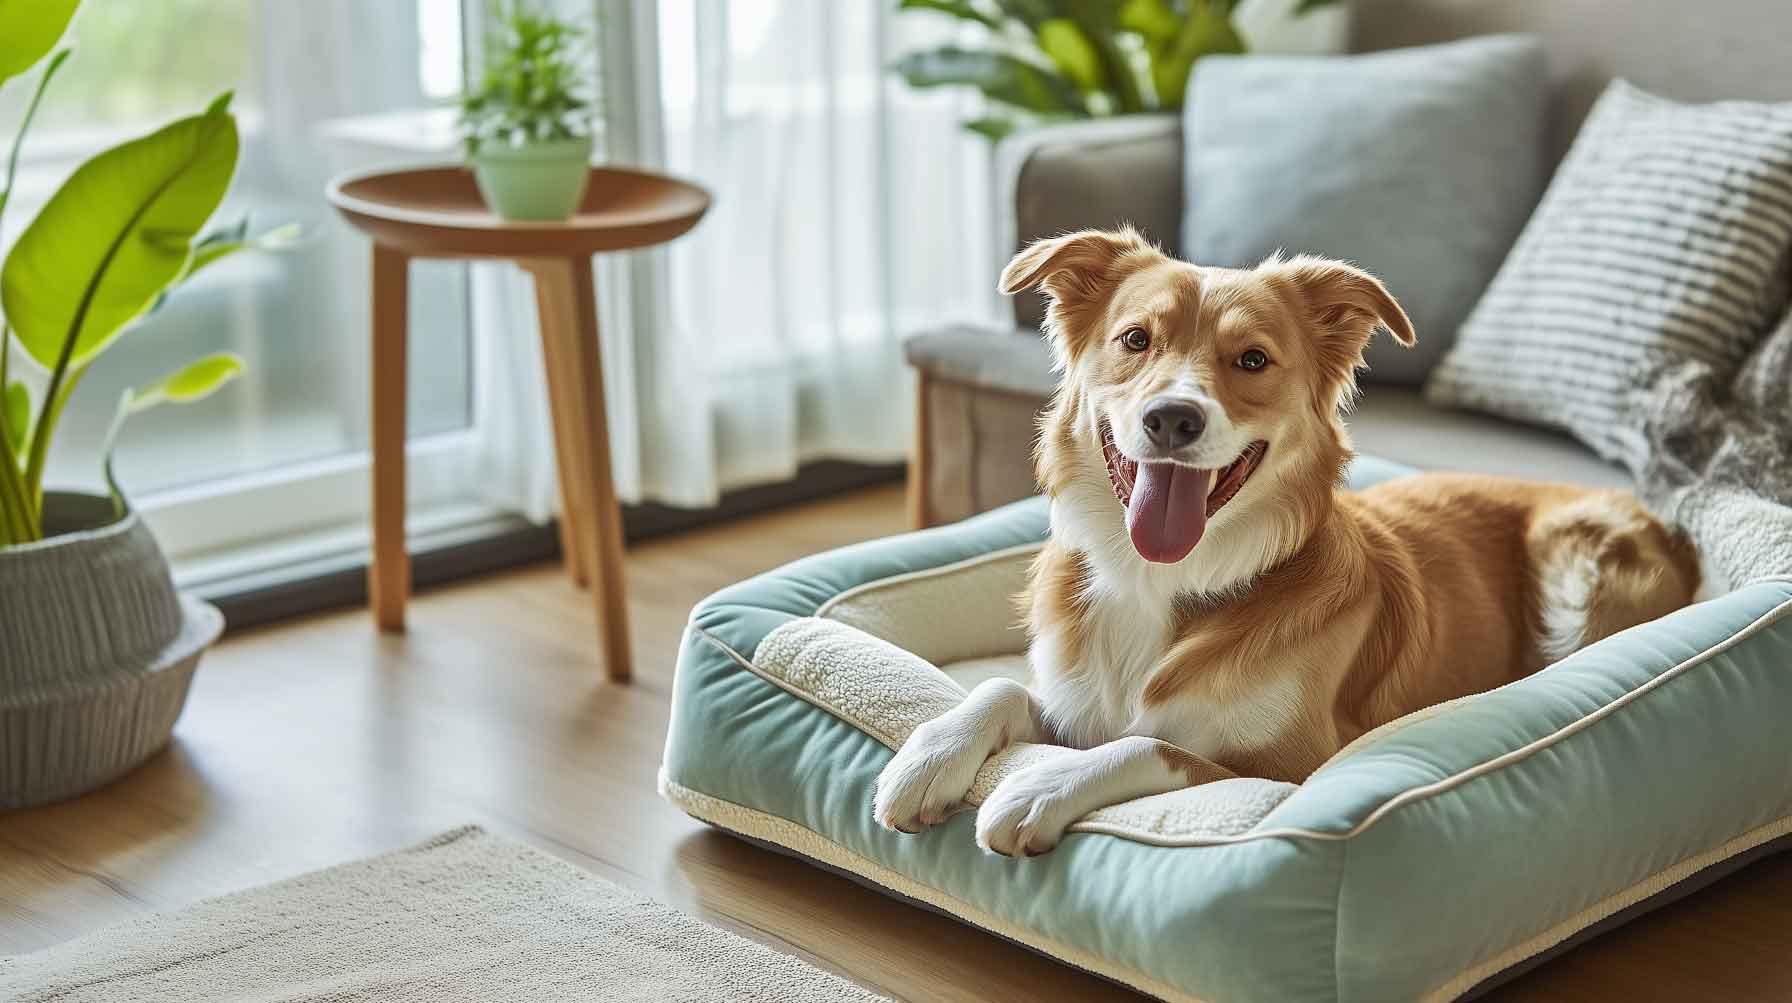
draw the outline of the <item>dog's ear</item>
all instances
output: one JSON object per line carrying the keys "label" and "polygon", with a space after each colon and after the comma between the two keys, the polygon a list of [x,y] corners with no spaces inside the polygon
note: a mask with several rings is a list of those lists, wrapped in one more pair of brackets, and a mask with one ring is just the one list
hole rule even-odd
{"label": "dog's ear", "polygon": [[1058,304],[1074,306],[1097,298],[1123,273],[1122,266],[1129,257],[1154,251],[1138,232],[1127,226],[1115,230],[1083,230],[1057,237],[1037,240],[1015,255],[1001,275],[998,288],[1002,293],[1009,294],[1038,287]]}
{"label": "dog's ear", "polygon": [[1285,260],[1274,256],[1257,267],[1291,285],[1304,304],[1316,332],[1319,357],[1329,370],[1348,375],[1359,365],[1365,348],[1376,327],[1384,328],[1403,346],[1414,345],[1416,338],[1410,319],[1381,281],[1363,270],[1343,262],[1304,255]]}
{"label": "dog's ear", "polygon": [[1044,326],[1060,368],[1068,364],[1086,341],[1107,295],[1125,275],[1159,252],[1130,226],[1111,231],[1085,230],[1036,241],[1017,254],[1003,271],[997,288],[1009,294],[1038,287],[1047,297]]}

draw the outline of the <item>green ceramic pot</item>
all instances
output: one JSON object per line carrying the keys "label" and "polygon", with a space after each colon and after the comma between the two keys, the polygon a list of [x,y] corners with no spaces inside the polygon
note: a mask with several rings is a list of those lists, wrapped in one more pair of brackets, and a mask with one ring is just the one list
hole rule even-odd
{"label": "green ceramic pot", "polygon": [[589,136],[576,139],[541,142],[518,146],[487,145],[470,157],[477,185],[487,205],[504,219],[526,221],[559,221],[571,217],[580,203],[588,180],[593,141]]}

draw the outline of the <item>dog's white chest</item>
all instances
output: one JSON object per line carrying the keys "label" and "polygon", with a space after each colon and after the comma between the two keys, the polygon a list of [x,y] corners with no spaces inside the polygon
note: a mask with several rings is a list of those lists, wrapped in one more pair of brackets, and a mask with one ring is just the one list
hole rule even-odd
{"label": "dog's white chest", "polygon": [[1141,711],[1143,690],[1160,661],[1168,639],[1167,609],[1161,611],[1125,604],[1103,596],[1091,605],[1078,658],[1054,629],[1041,630],[1029,652],[1035,686],[1052,730],[1075,746],[1090,747],[1125,736]]}
{"label": "dog's white chest", "polygon": [[1085,748],[1130,735],[1156,737],[1211,759],[1226,751],[1251,751],[1268,745],[1299,716],[1302,692],[1295,664],[1263,666],[1263,684],[1219,699],[1197,683],[1149,710],[1144,704],[1145,687],[1166,661],[1172,641],[1171,614],[1177,595],[1220,591],[1247,577],[1252,549],[1261,554],[1263,541],[1247,535],[1204,541],[1198,560],[1173,566],[1146,564],[1133,552],[1115,503],[1103,485],[1078,485],[1052,504],[1052,535],[1084,554],[1093,576],[1085,596],[1089,601],[1079,631],[1081,647],[1068,643],[1065,624],[1035,624],[1035,640],[1029,652],[1034,687],[1053,730],[1065,741]]}
{"label": "dog's white chest", "polygon": [[1080,747],[1090,747],[1132,734],[1159,738],[1202,756],[1216,758],[1227,752],[1252,751],[1272,743],[1298,715],[1302,696],[1298,674],[1266,666],[1262,684],[1219,700],[1197,681],[1157,706],[1145,707],[1145,688],[1165,662],[1172,641],[1168,603],[1142,603],[1130,594],[1101,590],[1092,595],[1083,626],[1081,656],[1077,660],[1054,628],[1040,631],[1030,652],[1035,689],[1052,730],[1065,741]]}

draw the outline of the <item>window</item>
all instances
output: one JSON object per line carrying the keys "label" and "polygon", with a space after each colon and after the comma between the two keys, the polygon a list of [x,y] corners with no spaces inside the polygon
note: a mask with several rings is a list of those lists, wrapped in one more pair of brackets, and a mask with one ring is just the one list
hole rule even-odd
{"label": "window", "polygon": [[[98,487],[100,442],[118,394],[202,353],[230,349],[246,357],[249,369],[239,382],[200,404],[159,409],[132,420],[121,441],[116,464],[120,479],[177,560],[256,540],[360,522],[366,509],[368,249],[365,240],[336,219],[322,195],[331,175],[388,163],[452,157],[451,112],[438,106],[460,89],[462,24],[459,0],[301,3],[284,0],[86,0],[69,35],[77,50],[50,90],[21,162],[20,182],[0,245],[3,250],[73,168],[102,148],[203,108],[218,93],[232,88],[243,138],[238,177],[219,219],[249,214],[252,227],[299,220],[309,234],[299,248],[277,256],[242,255],[202,275],[101,358],[76,392],[54,442],[48,480],[57,486]],[[455,263],[424,263],[413,268],[410,418],[414,510],[463,494],[455,442],[473,424],[466,268]],[[0,95],[0,122],[17,123],[30,88],[19,81]]]}
{"label": "window", "polygon": [[423,95],[432,100],[455,99],[461,93],[464,78],[463,13],[460,0],[417,0],[419,51],[419,85]]}

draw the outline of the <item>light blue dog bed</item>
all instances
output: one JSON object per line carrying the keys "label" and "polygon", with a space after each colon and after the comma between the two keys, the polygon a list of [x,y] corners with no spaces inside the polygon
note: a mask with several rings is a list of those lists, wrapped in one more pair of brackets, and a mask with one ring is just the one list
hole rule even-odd
{"label": "light blue dog bed", "polygon": [[[1792,579],[1760,581],[1605,640],[1526,680],[1401,719],[1358,740],[1300,786],[1239,778],[1098,811],[1078,824],[1052,854],[1020,861],[982,853],[968,811],[917,837],[884,831],[871,818],[872,783],[910,729],[949,706],[981,676],[1015,672],[1024,644],[1008,600],[1048,528],[1044,502],[1033,499],[948,527],[824,553],[719,592],[695,609],[680,654],[661,792],[696,818],[841,870],[1077,966],[1170,1001],[1373,1001],[1454,999],[1525,968],[1554,951],[1787,843],[1792,823]],[[974,798],[1007,770],[1057,750],[1029,745],[987,765]],[[1358,487],[1405,471],[1367,458],[1352,469]]]}

